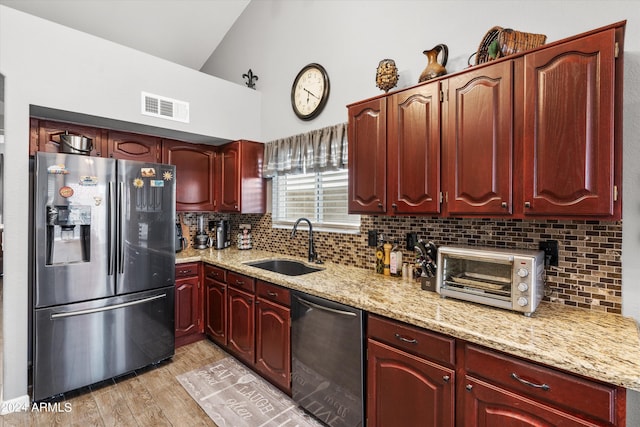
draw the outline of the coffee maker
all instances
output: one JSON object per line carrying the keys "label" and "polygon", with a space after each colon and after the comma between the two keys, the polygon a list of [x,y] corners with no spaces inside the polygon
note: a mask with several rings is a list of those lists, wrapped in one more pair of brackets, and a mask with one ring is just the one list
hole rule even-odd
{"label": "coffee maker", "polygon": [[195,237],[194,244],[193,244],[195,249],[205,249],[209,247],[209,236],[206,231],[204,225],[204,215],[198,215],[198,226],[197,233]]}
{"label": "coffee maker", "polygon": [[215,229],[214,227],[215,235],[215,242],[213,246],[216,249],[222,249],[226,248],[230,246],[230,224],[228,220],[220,220],[215,223]]}

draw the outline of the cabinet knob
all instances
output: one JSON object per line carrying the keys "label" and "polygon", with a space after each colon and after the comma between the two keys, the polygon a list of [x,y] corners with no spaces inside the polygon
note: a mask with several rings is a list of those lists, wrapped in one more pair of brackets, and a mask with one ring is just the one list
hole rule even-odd
{"label": "cabinet knob", "polygon": [[277,292],[269,291],[268,290],[267,295],[271,297],[276,297],[278,296]]}
{"label": "cabinet knob", "polygon": [[392,206],[392,207],[395,211],[398,207],[396,203],[393,203]]}
{"label": "cabinet knob", "polygon": [[378,203],[378,207],[379,209],[383,209],[383,204],[382,203]]}
{"label": "cabinet knob", "polygon": [[465,387],[467,391],[471,391],[473,389],[473,385],[469,384],[468,383]]}
{"label": "cabinet knob", "polygon": [[527,200],[524,204],[525,208],[531,208],[531,203],[528,201]]}
{"label": "cabinet knob", "polygon": [[443,377],[443,381],[447,383],[449,382],[450,378],[450,376],[446,375],[444,376]]}
{"label": "cabinet knob", "polygon": [[507,202],[502,201],[504,202],[501,203],[501,207],[503,208],[507,208]]}

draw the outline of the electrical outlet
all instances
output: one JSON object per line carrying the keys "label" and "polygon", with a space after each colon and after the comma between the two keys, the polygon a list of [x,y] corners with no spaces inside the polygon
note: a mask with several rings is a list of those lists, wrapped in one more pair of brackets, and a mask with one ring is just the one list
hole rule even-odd
{"label": "electrical outlet", "polygon": [[558,241],[554,240],[543,241],[539,242],[539,249],[545,251],[545,266],[558,266]]}
{"label": "electrical outlet", "polygon": [[416,245],[418,241],[417,234],[416,232],[410,232],[406,234],[406,250],[410,251],[414,251]]}
{"label": "electrical outlet", "polygon": [[378,231],[376,230],[369,230],[368,233],[368,246],[371,247],[376,247],[378,243]]}

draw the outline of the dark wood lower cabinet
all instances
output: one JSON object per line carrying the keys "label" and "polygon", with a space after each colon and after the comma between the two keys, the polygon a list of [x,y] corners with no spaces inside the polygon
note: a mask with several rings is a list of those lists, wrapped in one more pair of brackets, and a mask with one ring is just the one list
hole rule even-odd
{"label": "dark wood lower cabinet", "polygon": [[287,393],[291,393],[291,365],[290,342],[290,323],[291,315],[290,308],[270,301],[264,298],[258,297],[256,307],[256,370]]}
{"label": "dark wood lower cabinet", "polygon": [[591,426],[614,425],[596,423],[582,419],[563,411],[547,406],[523,396],[471,377],[466,377],[464,383],[459,392],[461,397],[458,402],[462,409],[458,411],[459,419],[459,425],[465,427],[481,427],[508,426],[521,427],[544,427],[561,426],[565,427],[582,426]]}
{"label": "dark wood lower cabinet", "polygon": [[249,365],[253,365],[255,361],[255,322],[254,295],[250,293],[229,286],[228,291],[228,350],[237,357]]}
{"label": "dark wood lower cabinet", "polygon": [[225,271],[221,269],[207,265],[204,266],[204,283],[205,284],[204,299],[205,334],[214,341],[222,346],[226,347],[228,343],[227,338],[227,330],[228,286],[225,282]]}
{"label": "dark wood lower cabinet", "polygon": [[181,264],[176,266],[175,299],[175,345],[176,347],[197,341],[203,338],[202,311],[200,277],[199,271],[200,263],[190,263],[186,264]]}
{"label": "dark wood lower cabinet", "polygon": [[382,427],[408,426],[441,427],[454,426],[455,378],[454,370],[436,364],[427,360],[379,342],[368,339],[368,370],[367,417],[369,426]]}

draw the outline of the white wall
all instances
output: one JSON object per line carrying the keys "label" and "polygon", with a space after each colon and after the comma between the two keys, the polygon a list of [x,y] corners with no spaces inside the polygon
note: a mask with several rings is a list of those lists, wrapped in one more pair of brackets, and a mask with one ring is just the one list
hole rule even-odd
{"label": "white wall", "polygon": [[[448,44],[450,57],[447,66],[449,72],[459,71],[467,66],[467,59],[478,47],[487,30],[497,25],[529,32],[546,34],[550,42],[626,19],[624,116],[623,257],[623,313],[640,321],[640,193],[637,189],[640,183],[640,55],[640,1],[521,0],[517,1],[435,0],[428,1],[354,0],[330,1],[260,0],[251,2],[202,70],[227,80],[241,82],[241,74],[250,68],[258,75],[257,90],[262,92],[262,130],[265,141],[347,121],[345,105],[383,93],[375,87],[375,73],[379,60],[386,58],[394,59],[400,72],[400,87],[414,85],[426,64],[426,57],[421,53],[439,43]],[[306,123],[296,118],[290,107],[291,84],[298,71],[309,62],[318,62],[326,68],[330,76],[331,92],[325,111],[315,120]],[[630,393],[628,425],[640,425],[640,398],[637,393]]]}
{"label": "white wall", "polygon": [[[100,117],[155,128],[161,133],[169,130],[211,139],[261,139],[260,118],[260,94],[241,85],[228,82],[17,11],[0,5],[0,72],[5,78],[4,109],[5,146],[4,277],[4,321],[3,401],[27,397],[28,306],[28,154],[30,105]],[[140,115],[140,91],[148,92],[190,102],[191,123],[186,124]]]}

